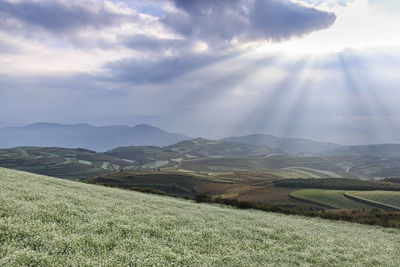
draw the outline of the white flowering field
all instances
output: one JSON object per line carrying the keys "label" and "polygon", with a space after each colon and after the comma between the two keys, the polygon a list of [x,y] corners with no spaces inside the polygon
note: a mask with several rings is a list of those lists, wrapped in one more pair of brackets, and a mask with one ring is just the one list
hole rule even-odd
{"label": "white flowering field", "polygon": [[193,266],[285,266],[304,265],[327,266],[400,266],[400,230],[296,216],[291,216],[252,210],[239,210],[232,208],[207,204],[198,204],[190,201],[86,184],[4,169],[0,169],[0,266],[22,266],[26,265],[41,266],[164,266],[168,265]]}

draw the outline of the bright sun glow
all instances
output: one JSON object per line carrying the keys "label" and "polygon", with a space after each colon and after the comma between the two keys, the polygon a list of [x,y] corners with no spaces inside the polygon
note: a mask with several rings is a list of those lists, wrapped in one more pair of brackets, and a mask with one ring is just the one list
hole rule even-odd
{"label": "bright sun glow", "polygon": [[337,18],[334,24],[329,28],[321,31],[315,32],[303,38],[298,38],[281,43],[270,43],[264,46],[262,50],[275,51],[280,51],[293,54],[305,53],[306,54],[325,54],[335,52],[339,52],[347,48],[356,49],[363,49],[376,46],[389,45],[400,45],[400,35],[398,34],[400,26],[400,17],[393,13],[384,12],[384,10],[378,8],[368,2],[368,0],[356,0],[344,6],[338,5],[331,7],[324,5],[316,6],[318,8],[335,13]]}

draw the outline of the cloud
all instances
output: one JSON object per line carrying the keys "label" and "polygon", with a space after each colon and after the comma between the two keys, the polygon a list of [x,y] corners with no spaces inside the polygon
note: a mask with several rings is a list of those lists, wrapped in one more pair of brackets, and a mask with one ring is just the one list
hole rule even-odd
{"label": "cloud", "polygon": [[[370,3],[374,1],[346,1],[347,5],[336,5],[343,0],[148,0],[6,0],[0,0],[0,64],[7,66],[0,71],[0,99],[7,99],[1,103],[0,121],[10,124],[48,120],[62,122],[92,122],[81,117],[136,113],[161,114],[174,119],[164,119],[163,126],[195,136],[216,137],[257,131],[281,134],[303,135],[301,130],[307,129],[318,137],[323,137],[332,129],[321,125],[336,122],[337,118],[348,126],[361,126],[368,130],[380,129],[389,115],[398,117],[395,122],[400,122],[400,109],[397,104],[399,77],[399,51],[396,31],[397,21],[384,13],[377,17],[355,3]],[[357,54],[360,37],[363,44],[390,44],[376,52],[374,48],[364,49]],[[329,27],[334,21],[335,25],[329,29],[300,39],[303,35]],[[335,11],[335,15],[310,7],[312,5]],[[373,116],[382,118],[379,124],[368,123]],[[342,52],[345,64],[340,64],[337,50]],[[316,48],[328,48],[326,53],[315,53]],[[353,125],[358,117],[366,118],[357,125]],[[385,38],[394,38],[395,42],[381,42]],[[373,6],[378,8],[378,0]],[[323,133],[314,130],[323,129]],[[358,19],[354,20],[355,11]]]}
{"label": "cloud", "polygon": [[133,10],[106,0],[84,0],[80,1],[68,0],[31,0],[17,1],[5,0],[0,2],[0,30],[8,34],[19,36],[26,39],[54,42],[62,41],[71,44],[76,48],[98,47],[104,49],[113,49],[118,45],[113,42],[118,30],[127,24],[138,25],[146,21],[142,15]]}
{"label": "cloud", "polygon": [[0,12],[3,18],[3,25],[16,28],[23,26],[29,28],[37,27],[56,35],[65,34],[78,31],[90,27],[98,30],[107,27],[118,24],[124,21],[135,18],[134,14],[124,14],[101,1],[84,1],[78,2],[74,1],[48,0],[37,1],[33,0],[26,0],[22,1],[4,1],[0,3]]}
{"label": "cloud", "polygon": [[[105,64],[105,68],[109,71],[110,76],[132,82],[143,83],[159,83],[167,81],[195,70],[209,65],[224,58],[221,54],[225,54],[230,48],[234,47],[234,42],[243,43],[268,40],[279,41],[296,36],[300,36],[316,30],[328,27],[336,20],[333,14],[295,4],[287,0],[240,0],[226,1],[196,0],[190,1],[174,0],[174,8],[166,9],[168,12],[165,18],[159,20],[160,25],[164,25],[179,36],[170,38],[161,38],[157,35],[143,34],[119,37],[121,44],[134,50],[149,53],[157,53],[159,57],[152,58],[148,60],[133,58],[114,61]],[[210,53],[198,53],[195,48],[197,43],[205,46],[205,50],[211,45]]]}
{"label": "cloud", "polygon": [[21,50],[20,48],[13,45],[0,38],[0,54],[14,54],[20,52]]}
{"label": "cloud", "polygon": [[352,0],[301,0],[303,1],[310,4],[317,5],[324,5],[333,6],[337,5],[344,6],[350,2],[354,1]]}
{"label": "cloud", "polygon": [[235,56],[237,54],[201,54],[187,53],[189,54],[150,60],[143,62],[143,60],[133,58],[129,59],[125,59],[109,62],[105,66],[108,76],[111,80],[135,83],[160,83],[169,81],[200,68],[208,66],[216,62]]}
{"label": "cloud", "polygon": [[206,40],[211,43],[224,44],[228,44],[234,42],[249,42],[269,40],[276,41],[281,41],[296,36],[301,36],[311,32],[329,27],[335,20],[334,14],[303,6],[292,2],[288,0],[222,0],[218,1],[208,0],[195,0],[191,1],[181,0],[174,0],[175,10],[170,11],[164,20],[165,24],[187,38]]}
{"label": "cloud", "polygon": [[136,34],[132,36],[119,36],[119,40],[121,44],[127,47],[137,51],[149,52],[153,52],[157,51],[158,53],[162,52],[171,51],[177,51],[177,50],[181,53],[187,50],[188,46],[190,46],[186,40],[173,38],[160,38],[156,36],[152,35],[140,34]]}
{"label": "cloud", "polygon": [[[288,39],[294,36],[301,36],[310,32],[328,27],[336,20],[334,14],[296,4],[288,0],[221,0],[217,1],[205,0],[182,1],[184,0],[149,1],[146,5],[140,1],[74,0],[27,0],[21,1],[5,0],[0,3],[0,31],[35,40],[46,40],[47,36],[54,43],[61,41],[71,44],[76,48],[99,48],[105,50],[119,50],[127,48],[141,54],[156,53],[160,57],[196,52],[210,48],[230,48],[236,44],[267,40],[278,41]],[[148,13],[156,13],[160,16],[139,13],[144,10]]]}
{"label": "cloud", "polygon": [[374,8],[375,13],[377,11],[392,14],[398,16],[398,14],[400,11],[400,2],[397,0],[369,0],[369,5],[373,8]]}

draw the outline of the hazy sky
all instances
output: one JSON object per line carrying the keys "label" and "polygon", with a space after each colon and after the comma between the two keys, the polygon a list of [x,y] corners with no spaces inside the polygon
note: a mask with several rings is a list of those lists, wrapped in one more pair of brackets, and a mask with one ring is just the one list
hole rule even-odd
{"label": "hazy sky", "polygon": [[[20,125],[41,121],[71,123],[86,122],[94,124],[129,124],[139,120],[188,135],[212,138],[258,132],[287,136],[297,136],[346,143],[383,142],[400,141],[400,1],[396,0],[196,0],[152,0],[132,1],[112,0],[0,0],[0,117],[0,126]],[[131,116],[140,113],[147,116]]]}

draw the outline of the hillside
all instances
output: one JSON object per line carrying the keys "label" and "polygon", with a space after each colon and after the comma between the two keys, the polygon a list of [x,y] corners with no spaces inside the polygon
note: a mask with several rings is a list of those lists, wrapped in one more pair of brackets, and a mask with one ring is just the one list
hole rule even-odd
{"label": "hillside", "polygon": [[129,265],[152,266],[156,265],[239,266],[291,265],[340,266],[346,265],[381,266],[397,266],[400,261],[400,230],[310,218],[283,215],[252,210],[239,210],[218,205],[198,204],[189,201],[85,184],[4,169],[0,169],[0,266],[21,265],[93,265]]}
{"label": "hillside", "polygon": [[278,150],[263,146],[259,146],[234,142],[219,141],[197,138],[195,139],[182,141],[172,145],[164,147],[148,146],[133,146],[119,147],[108,151],[104,153],[106,155],[123,159],[133,160],[145,168],[152,168],[178,166],[185,160],[189,160],[207,158],[245,158],[257,156],[263,156],[281,152]]}
{"label": "hillside", "polygon": [[344,168],[338,167],[330,161],[324,158],[315,156],[293,156],[281,154],[275,154],[262,157],[242,158],[218,158],[196,159],[188,160],[182,162],[181,166],[183,169],[197,171],[222,172],[237,170],[279,170],[280,172],[295,171],[299,177],[303,177],[304,173],[308,177],[342,177],[346,174]]}
{"label": "hillside", "polygon": [[0,149],[0,167],[9,168],[63,178],[74,179],[86,178],[121,170],[134,170],[171,169],[178,171],[182,170],[211,173],[241,171],[260,171],[272,178],[302,178],[313,177],[318,178],[343,177],[357,179],[380,179],[390,177],[398,177],[400,172],[400,158],[383,159],[378,157],[350,155],[326,156],[275,154],[276,150],[266,147],[230,142],[213,141],[202,139],[195,139],[177,143],[168,147],[146,146],[134,146],[120,147],[101,153],[84,149],[74,149],[55,147],[19,147],[8,149]]}
{"label": "hillside", "polygon": [[228,141],[237,142],[255,145],[262,145],[281,150],[281,151],[289,154],[306,153],[316,153],[324,151],[336,149],[341,146],[331,143],[314,141],[305,139],[297,138],[282,138],[270,135],[260,134],[251,134],[253,135],[239,136],[226,138],[221,140]]}
{"label": "hillside", "polygon": [[163,146],[170,145],[183,140],[190,139],[187,136],[175,133],[170,133],[146,124],[142,124],[131,127],[125,126],[107,126],[97,127],[87,124],[75,124],[71,125],[52,123],[37,123],[22,127],[12,127],[0,129],[0,148],[9,148],[21,146],[56,147],[75,148],[83,148],[93,150],[100,152],[121,146],[142,145]]}
{"label": "hillside", "polygon": [[241,158],[266,155],[277,153],[282,153],[280,150],[271,148],[267,146],[246,144],[234,142],[225,141],[209,140],[201,138],[195,138],[197,139],[187,140],[169,146],[165,148],[185,155],[189,154],[191,158],[192,157],[206,158],[209,157],[220,157]]}
{"label": "hillside", "polygon": [[83,149],[72,149],[52,147],[43,148],[37,147],[20,147],[9,149],[0,149],[0,167],[3,167],[20,170],[62,178],[73,179],[77,179],[118,171],[122,168],[136,168],[135,163],[106,155]]}

